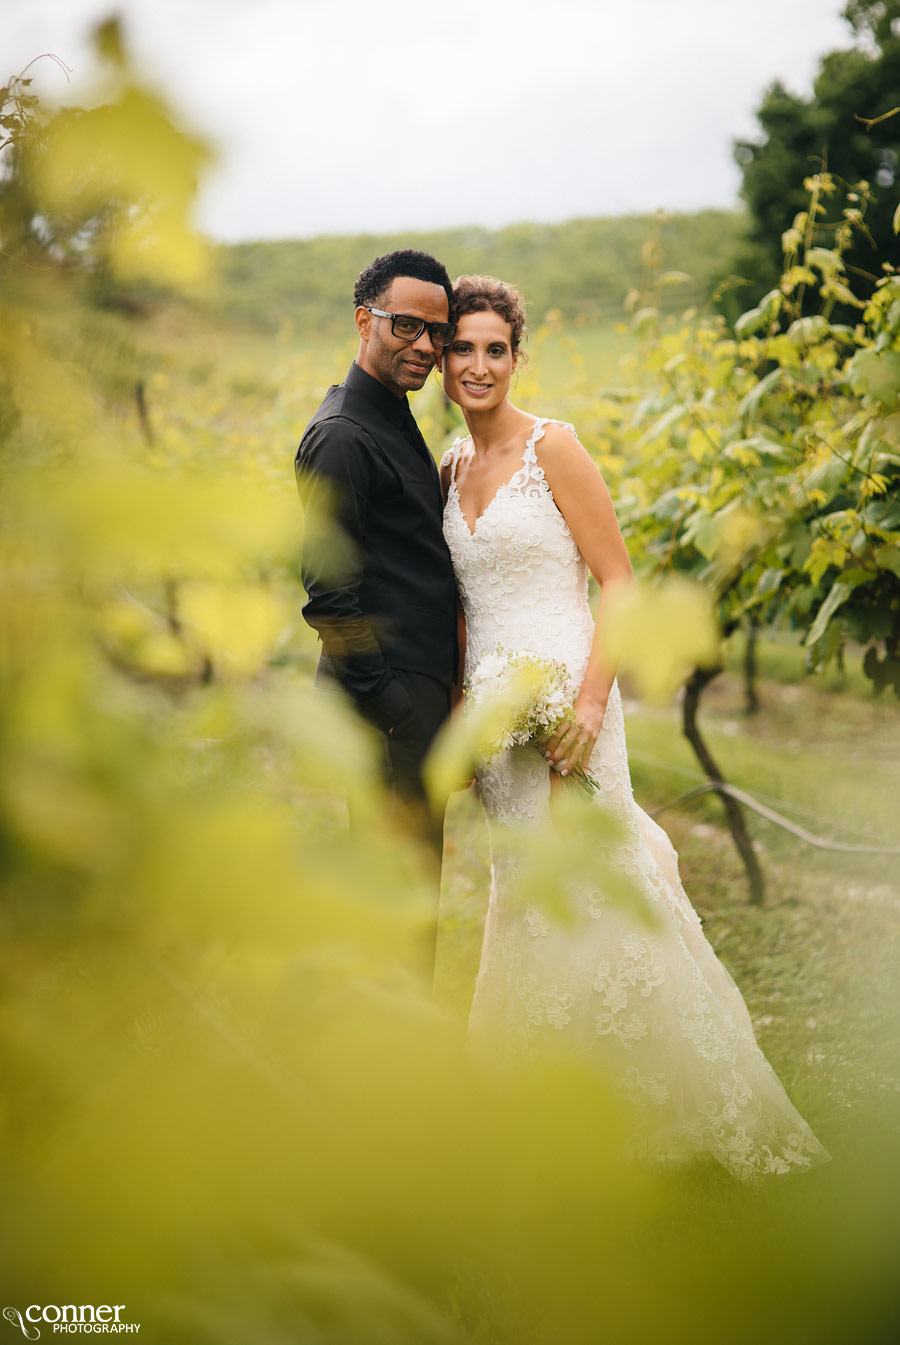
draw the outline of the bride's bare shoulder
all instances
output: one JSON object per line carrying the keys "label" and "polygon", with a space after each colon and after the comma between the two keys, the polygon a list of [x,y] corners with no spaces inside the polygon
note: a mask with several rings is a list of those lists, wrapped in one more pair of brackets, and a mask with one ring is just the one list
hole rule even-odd
{"label": "bride's bare shoulder", "polygon": [[579,443],[578,436],[573,425],[567,422],[549,419],[540,421],[542,432],[536,441],[539,447],[553,447],[575,444]]}
{"label": "bride's bare shoulder", "polygon": [[555,421],[548,421],[543,424],[543,434],[535,441],[535,452],[539,465],[547,472],[572,470],[584,465],[586,460],[593,465],[588,453],[580,442],[573,426],[567,422]]}

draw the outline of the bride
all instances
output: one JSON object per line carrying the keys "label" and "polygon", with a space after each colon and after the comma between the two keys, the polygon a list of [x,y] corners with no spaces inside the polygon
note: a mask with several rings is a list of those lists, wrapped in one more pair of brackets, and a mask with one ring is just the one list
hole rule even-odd
{"label": "bride", "polygon": [[[509,401],[510,382],[525,333],[524,304],[515,288],[488,277],[463,276],[455,284],[451,318],[458,324],[455,338],[439,359],[445,393],[461,407],[470,434],[450,447],[440,466],[445,499],[444,530],[453,561],[465,618],[467,674],[495,649],[526,650],[563,662],[579,688],[574,719],[544,745],[509,749],[478,769],[479,784],[492,837],[492,884],[470,1030],[496,1032],[528,1055],[549,1038],[591,1054],[639,1111],[648,1152],[678,1160],[710,1154],[742,1179],[808,1167],[829,1157],[792,1104],[756,1043],[744,999],[707,941],[679,880],[676,855],[665,833],[634,802],[629,775],[621,699],[588,605],[588,572],[601,584],[601,605],[633,576],[608,490],[571,426],[525,413]],[[556,927],[543,912],[516,901],[514,869],[498,841],[504,829],[535,825],[547,816],[553,784],[583,765],[601,785],[595,800],[618,817],[624,836],[610,860],[634,878],[655,919],[641,923],[595,888],[580,893],[574,923]]]}

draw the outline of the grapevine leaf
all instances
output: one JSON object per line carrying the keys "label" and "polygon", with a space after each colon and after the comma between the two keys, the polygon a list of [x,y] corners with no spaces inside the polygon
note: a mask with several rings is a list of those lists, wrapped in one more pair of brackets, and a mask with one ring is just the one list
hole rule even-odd
{"label": "grapevine leaf", "polygon": [[816,344],[825,338],[828,332],[828,322],[822,315],[813,315],[808,317],[798,319],[792,323],[788,330],[787,335],[790,341],[797,346],[806,346]]}
{"label": "grapevine leaf", "polygon": [[876,562],[882,570],[888,570],[900,578],[900,547],[886,545],[878,548],[875,553]]}
{"label": "grapevine leaf", "polygon": [[667,431],[685,415],[685,407],[680,404],[676,404],[651,425],[639,441],[638,447],[643,447],[664,435]]}
{"label": "grapevine leaf", "polygon": [[854,391],[859,394],[871,396],[874,400],[885,406],[894,406],[900,399],[900,352],[892,350],[877,352],[873,350],[863,350],[853,357],[848,367],[848,374]]}
{"label": "grapevine leaf", "polygon": [[740,341],[754,334],[767,324],[768,320],[765,313],[757,306],[748,310],[738,318],[735,324],[735,334]]}
{"label": "grapevine leaf", "polygon": [[660,278],[660,283],[665,286],[681,285],[693,282],[693,277],[683,271],[665,271]]}
{"label": "grapevine leaf", "polygon": [[784,296],[780,289],[776,288],[767,292],[759,302],[759,307],[765,315],[770,320],[780,312],[784,303]]}
{"label": "grapevine leaf", "polygon": [[644,307],[637,311],[632,318],[631,327],[640,338],[646,338],[654,335],[658,329],[659,323],[659,311],[653,307]]}
{"label": "grapevine leaf", "polygon": [[864,569],[860,567],[842,571],[840,582],[849,586],[850,588],[855,589],[865,584],[869,583],[876,577],[871,570]]}
{"label": "grapevine leaf", "polygon": [[683,543],[694,546],[698,552],[708,560],[712,560],[718,549],[720,537],[720,531],[716,521],[712,516],[702,511],[698,511],[689,520],[682,537]]}
{"label": "grapevine leaf", "polygon": [[790,293],[800,285],[815,285],[816,278],[815,273],[807,267],[801,266],[794,266],[787,271],[782,279],[782,286],[785,293]]}
{"label": "grapevine leaf", "polygon": [[831,276],[845,268],[839,254],[832,250],[819,247],[812,247],[807,254],[807,261],[809,265],[814,266],[821,271],[824,276]]}
{"label": "grapevine leaf", "polygon": [[774,459],[780,459],[786,456],[785,450],[783,446],[762,435],[755,435],[738,442],[744,447]]}
{"label": "grapevine leaf", "polygon": [[821,289],[823,296],[833,298],[844,304],[861,309],[865,308],[865,302],[857,297],[848,286],[834,279],[828,279]]}
{"label": "grapevine leaf", "polygon": [[811,646],[817,643],[824,635],[834,615],[852,594],[854,586],[838,580],[833,585],[820,607],[816,617],[806,637],[805,644]]}
{"label": "grapevine leaf", "polygon": [[797,227],[795,222],[795,226],[785,231],[782,235],[781,241],[783,252],[788,256],[795,254],[803,244],[803,235],[800,228]]}
{"label": "grapevine leaf", "polygon": [[739,415],[744,416],[754,416],[758,411],[762,400],[773,390],[777,387],[782,377],[782,368],[775,368],[763,377],[745,396],[739,406]]}

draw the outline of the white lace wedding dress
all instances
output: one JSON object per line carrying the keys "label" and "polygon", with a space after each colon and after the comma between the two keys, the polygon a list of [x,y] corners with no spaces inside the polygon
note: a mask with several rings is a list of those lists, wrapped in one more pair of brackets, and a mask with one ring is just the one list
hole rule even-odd
{"label": "white lace wedding dress", "polygon": [[[514,868],[496,845],[481,962],[470,1020],[470,1033],[491,1032],[528,1055],[552,1039],[591,1055],[638,1110],[643,1131],[639,1149],[676,1160],[711,1154],[740,1178],[806,1168],[829,1157],[789,1099],[755,1041],[748,1011],[732,978],[714,954],[679,880],[676,854],[667,836],[634,802],[628,767],[621,700],[615,684],[589,768],[602,788],[593,800],[618,817],[625,838],[606,860],[635,878],[655,920],[649,925],[593,887],[576,895],[575,925],[555,925],[546,913],[517,901]],[[451,472],[444,524],[467,622],[467,670],[500,646],[510,653],[524,648],[564,662],[578,684],[585,674],[593,638],[587,566],[546,482],[535,451],[548,420],[536,420],[519,470],[497,493],[471,529],[463,516],[455,480],[461,440],[443,457]],[[481,792],[493,840],[503,829],[538,824],[549,813],[549,767],[532,745],[503,752],[478,772]]]}

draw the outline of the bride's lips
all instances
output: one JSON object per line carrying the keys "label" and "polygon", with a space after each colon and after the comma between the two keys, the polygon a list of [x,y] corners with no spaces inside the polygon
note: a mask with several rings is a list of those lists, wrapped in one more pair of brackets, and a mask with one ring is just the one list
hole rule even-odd
{"label": "bride's lips", "polygon": [[461,386],[471,395],[477,397],[484,396],[492,390],[492,385],[486,384],[479,384],[463,381]]}

